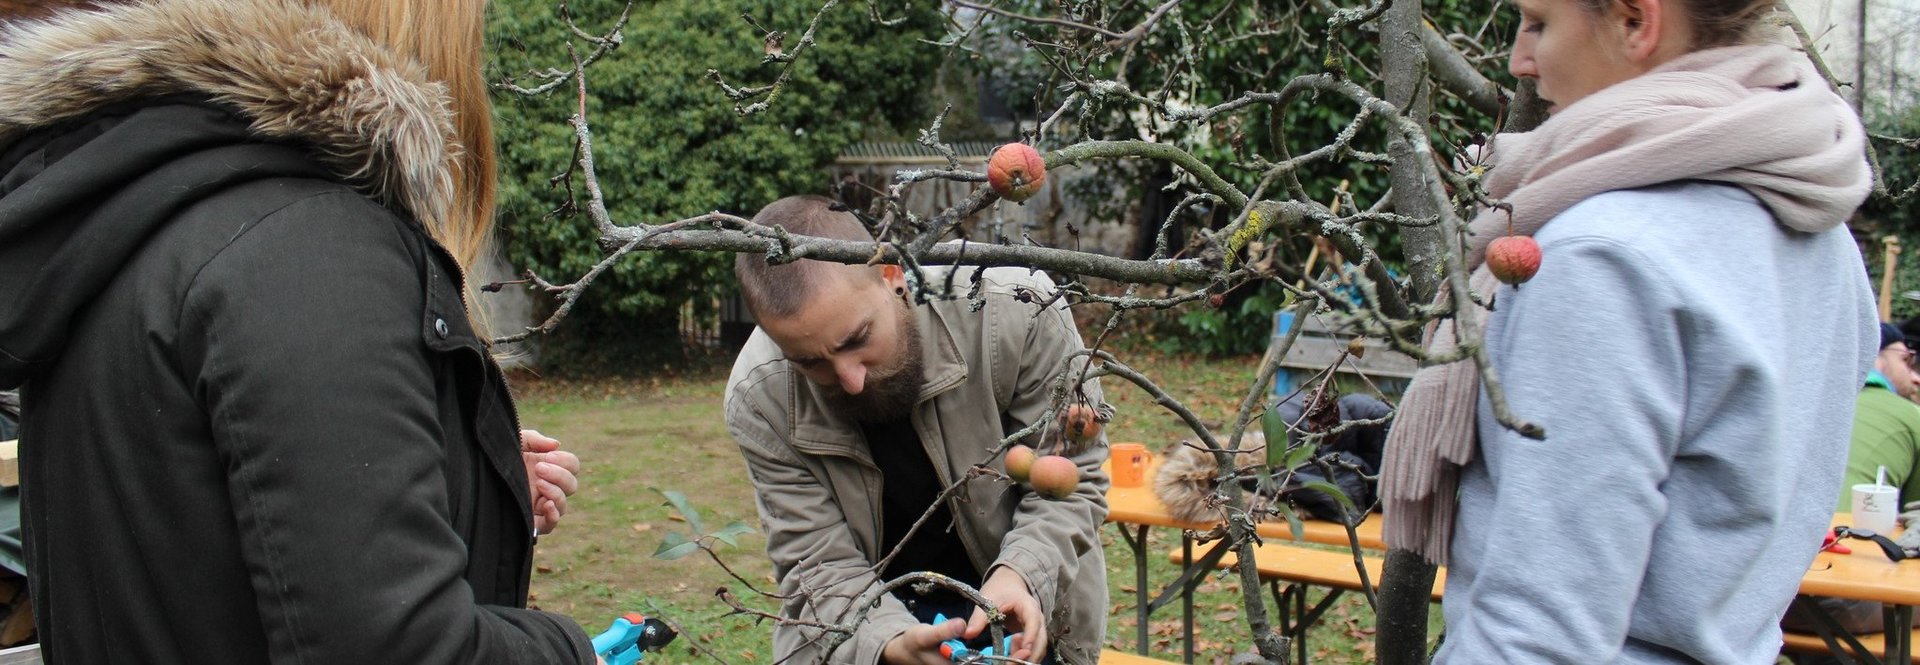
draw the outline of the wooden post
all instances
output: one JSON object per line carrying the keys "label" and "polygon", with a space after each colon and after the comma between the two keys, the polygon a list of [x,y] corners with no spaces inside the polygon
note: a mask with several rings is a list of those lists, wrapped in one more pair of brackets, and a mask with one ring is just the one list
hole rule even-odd
{"label": "wooden post", "polygon": [[[1296,289],[1305,289],[1306,280],[1313,278],[1313,271],[1318,258],[1322,251],[1328,244],[1324,239],[1316,237],[1313,246],[1301,272],[1302,278],[1296,285]],[[1338,215],[1342,199],[1340,194],[1345,193],[1349,186],[1349,180],[1343,179],[1338,186],[1336,194],[1328,206],[1332,214]],[[1330,262],[1336,260],[1333,256],[1334,252],[1329,248],[1328,253]]]}
{"label": "wooden post", "polygon": [[1890,234],[1882,238],[1883,248],[1883,269],[1878,303],[1879,317],[1881,321],[1892,321],[1891,309],[1895,275],[1898,267],[1898,257],[1901,252],[1900,242],[1897,236]]}

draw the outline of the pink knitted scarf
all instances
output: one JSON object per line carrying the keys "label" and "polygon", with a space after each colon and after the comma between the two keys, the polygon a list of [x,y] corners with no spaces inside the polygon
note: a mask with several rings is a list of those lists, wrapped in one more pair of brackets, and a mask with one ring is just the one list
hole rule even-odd
{"label": "pink knitted scarf", "polygon": [[[1564,210],[1596,194],[1689,179],[1737,184],[1756,196],[1786,229],[1816,233],[1843,223],[1869,192],[1870,173],[1864,159],[1864,133],[1853,110],[1830,90],[1803,55],[1780,45],[1749,45],[1702,50],[1679,57],[1645,74],[1604,89],[1564,108],[1533,132],[1496,135],[1489,148],[1494,164],[1485,182],[1492,197],[1512,204],[1511,233],[1531,236]],[[1386,541],[1391,547],[1415,551],[1431,562],[1445,565],[1454,522],[1459,469],[1470,462],[1478,446],[1477,421],[1480,380],[1472,361],[1423,367],[1413,379],[1390,432],[1380,483]],[[1466,261],[1475,293],[1492,294],[1500,285],[1483,263],[1487,243],[1509,232],[1508,214],[1489,208],[1470,222]],[[1426,344],[1430,353],[1447,354],[1458,347],[1454,325],[1430,325]]]}

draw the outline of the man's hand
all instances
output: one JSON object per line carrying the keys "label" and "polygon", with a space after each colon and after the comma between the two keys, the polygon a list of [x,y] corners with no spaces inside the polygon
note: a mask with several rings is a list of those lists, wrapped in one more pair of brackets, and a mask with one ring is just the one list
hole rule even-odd
{"label": "man's hand", "polygon": [[911,627],[887,643],[883,649],[881,660],[888,665],[948,665],[951,661],[939,653],[939,645],[944,641],[960,638],[967,625],[956,618],[940,624],[935,625],[921,624]]}
{"label": "man's hand", "polygon": [[573,453],[559,450],[560,442],[529,429],[522,429],[521,436],[523,461],[526,465],[536,534],[544,535],[552,531],[567,510],[567,497],[577,491],[580,461]]}
{"label": "man's hand", "polygon": [[1920,529],[1920,501],[1913,501],[1904,505],[1905,512],[1900,513],[1897,517],[1897,524],[1903,526],[1910,531]]}
{"label": "man's hand", "polygon": [[[1020,633],[1013,642],[1012,658],[1029,661],[1038,661],[1045,657],[1047,642],[1046,620],[1039,602],[1033,597],[1025,580],[1010,567],[1001,566],[994,569],[980,589],[981,595],[995,604],[1006,619],[1006,629]],[[979,636],[989,626],[985,609],[976,608],[966,627],[965,637],[970,640]]]}

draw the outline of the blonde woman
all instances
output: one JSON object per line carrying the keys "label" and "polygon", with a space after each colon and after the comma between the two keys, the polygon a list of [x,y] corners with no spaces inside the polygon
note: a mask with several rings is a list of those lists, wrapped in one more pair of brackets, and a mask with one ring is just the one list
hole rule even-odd
{"label": "blonde woman", "polygon": [[480,67],[483,0],[144,0],[40,4],[34,15],[0,15],[0,389],[22,386],[24,519],[32,593],[48,663],[581,663],[595,660],[583,630],[565,617],[526,609],[532,538],[562,512],[578,463],[543,436],[520,432],[508,392],[471,317],[463,277],[489,236],[494,188],[489,113]]}
{"label": "blonde woman", "polygon": [[[1757,40],[1775,0],[1516,0],[1521,21],[1509,71],[1535,80],[1553,115],[1535,131],[1495,137],[1489,189],[1513,209],[1486,213],[1472,222],[1472,284],[1489,298],[1486,346],[1515,413],[1544,426],[1545,440],[1529,439],[1496,422],[1469,362],[1431,368],[1416,377],[1389,436],[1382,490],[1389,543],[1450,563],[1445,598],[1447,636],[1436,663],[1772,663],[1782,640],[1776,623],[1792,597],[1828,522],[1844,464],[1854,398],[1876,348],[1875,312],[1860,255],[1844,225],[1869,188],[1858,119],[1798,51]],[[1489,242],[1510,232],[1535,237],[1543,251],[1539,273],[1517,288],[1500,285],[1481,263]],[[1451,330],[1442,326],[1431,344],[1453,347]]]}

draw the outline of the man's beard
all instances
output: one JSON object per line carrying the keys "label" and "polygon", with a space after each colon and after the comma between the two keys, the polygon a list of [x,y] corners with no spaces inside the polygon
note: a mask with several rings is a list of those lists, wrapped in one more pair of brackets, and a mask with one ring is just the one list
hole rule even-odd
{"label": "man's beard", "polygon": [[859,422],[885,422],[907,417],[918,398],[923,381],[924,367],[917,327],[911,308],[903,303],[900,312],[899,334],[902,340],[902,352],[900,361],[896,369],[884,375],[868,374],[861,394],[848,394],[834,386],[825,391],[824,399],[833,411]]}

